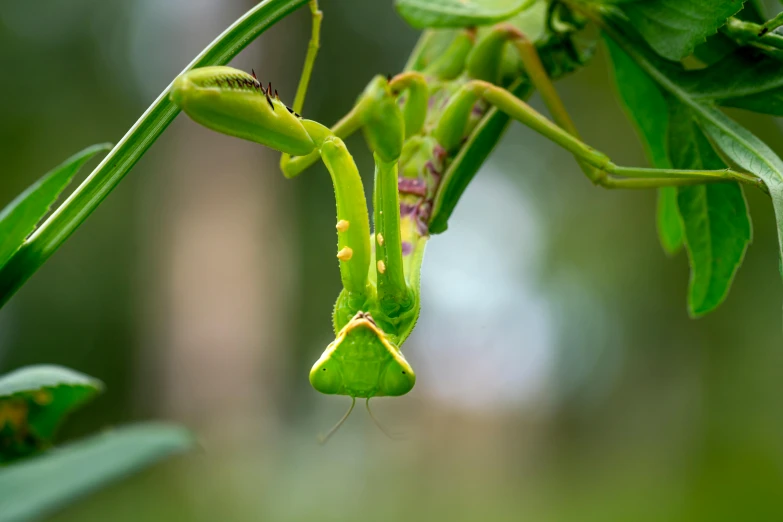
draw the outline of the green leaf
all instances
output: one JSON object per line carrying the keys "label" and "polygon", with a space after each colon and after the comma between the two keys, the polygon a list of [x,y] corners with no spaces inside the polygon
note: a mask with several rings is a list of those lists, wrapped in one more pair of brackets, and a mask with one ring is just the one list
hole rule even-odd
{"label": "green leaf", "polygon": [[599,21],[617,44],[665,91],[689,108],[701,127],[723,153],[745,170],[759,177],[766,185],[770,194],[775,212],[778,230],[779,252],[783,258],[783,161],[762,141],[714,107],[697,99],[680,84],[682,76],[682,68],[670,62],[664,62],[644,47],[644,43],[633,41],[633,31],[619,20],[608,17]]}
{"label": "green leaf", "polygon": [[677,200],[678,194],[676,187],[663,187],[658,190],[656,217],[656,226],[658,233],[660,243],[665,252],[670,256],[676,255],[683,246],[684,238],[684,231]]}
{"label": "green leaf", "polygon": [[54,512],[61,507],[106,485],[129,475],[166,457],[186,451],[194,445],[193,436],[183,428],[162,423],[147,423],[118,429],[97,435],[63,447],[52,450],[45,454],[0,470],[0,522],[19,522],[41,518]]}
{"label": "green leaf", "polygon": [[69,158],[23,192],[0,212],[0,267],[2,267],[19,248],[29,234],[33,232],[36,226],[49,210],[60,194],[67,186],[73,177],[85,163],[98,153],[111,149],[111,144],[102,144],[89,147]]}
{"label": "green leaf", "polygon": [[705,131],[721,150],[740,167],[756,175],[763,180],[769,190],[776,216],[780,253],[783,258],[783,162],[768,146],[749,131],[732,120],[718,110],[707,106],[698,116],[701,124]]}
{"label": "green leaf", "polygon": [[703,43],[708,36],[716,33],[718,28],[723,25],[729,17],[737,13],[742,7],[744,0],[649,0],[645,1],[623,4],[622,9],[632,24],[656,52],[670,60],[678,60],[692,53],[696,45]]}
{"label": "green leaf", "polygon": [[417,29],[469,27],[493,24],[510,18],[532,4],[533,0],[396,0],[395,4],[398,11],[408,24]]}
{"label": "green leaf", "polygon": [[56,388],[61,386],[84,387],[98,391],[102,389],[103,385],[99,380],[65,367],[53,365],[38,365],[24,367],[7,374],[0,376],[0,400],[22,393],[30,393],[46,389]]}
{"label": "green leaf", "polygon": [[[625,112],[634,125],[643,145],[647,157],[652,166],[659,168],[670,168],[667,139],[668,133],[668,105],[662,93],[654,81],[620,48],[604,34],[604,41],[609,51],[613,81]],[[657,210],[657,228],[660,242],[665,252],[671,256],[677,253],[683,244],[683,232],[677,204],[677,192],[674,187],[659,188]]]}
{"label": "green leaf", "polygon": [[93,398],[103,389],[103,384],[98,380],[67,368],[50,365],[25,367],[0,377],[0,463],[31,455],[49,446],[60,424],[67,415]]}
{"label": "green leaf", "polygon": [[708,67],[703,69],[683,72],[679,77],[678,82],[694,99],[715,101],[721,105],[745,109],[778,116],[783,115],[783,67],[778,60],[752,48],[740,48]]}
{"label": "green leaf", "polygon": [[[688,297],[688,308],[691,316],[699,317],[713,310],[726,298],[737,270],[742,262],[752,235],[751,222],[742,188],[735,182],[728,182],[685,187],[679,187],[677,200],[685,232],[685,242],[691,266],[691,274]],[[692,111],[680,103],[671,100],[670,152],[672,164],[675,168],[717,170],[727,168],[694,121]]]}
{"label": "green leaf", "polygon": [[[739,48],[739,45],[733,40],[720,32],[708,37],[705,43],[698,45],[694,51],[694,55],[700,60],[708,65],[714,63]],[[747,21],[759,24],[763,24],[765,20],[764,12],[760,4],[759,0],[748,0],[740,11],[734,16],[740,20]]]}

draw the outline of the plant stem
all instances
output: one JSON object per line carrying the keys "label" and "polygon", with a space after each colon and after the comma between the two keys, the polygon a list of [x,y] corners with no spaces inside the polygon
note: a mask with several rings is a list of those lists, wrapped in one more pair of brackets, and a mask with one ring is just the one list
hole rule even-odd
{"label": "plant stem", "polygon": [[[9,299],[103,201],[179,113],[179,109],[168,99],[170,85],[159,96],[89,176],[22,246],[6,265],[0,271],[0,307]],[[185,71],[203,66],[225,64],[267,29],[292,12],[306,4],[308,0],[265,0],[249,11],[228,28],[209,45],[186,67]]]}
{"label": "plant stem", "polygon": [[308,48],[303,69],[297,89],[293,106],[294,111],[301,114],[312,71],[320,45],[320,28],[323,17],[323,13],[318,8],[317,0],[310,0],[311,20],[312,25],[311,34],[311,38],[308,44]]}

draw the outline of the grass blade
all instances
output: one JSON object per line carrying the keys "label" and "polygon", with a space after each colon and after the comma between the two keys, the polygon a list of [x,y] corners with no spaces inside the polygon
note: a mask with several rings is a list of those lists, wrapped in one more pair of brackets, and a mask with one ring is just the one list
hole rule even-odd
{"label": "grass blade", "polygon": [[[0,271],[0,306],[6,303],[21,286],[57,249],[99,205],[150,147],[180,111],[168,98],[170,85],[159,96],[91,174],[43,224],[17,252]],[[222,65],[227,63],[260,34],[293,11],[305,5],[308,0],[265,0],[250,10],[227,29],[198,55],[185,70],[210,65]]]}
{"label": "grass blade", "polygon": [[92,146],[74,155],[55,168],[19,195],[0,212],[0,267],[2,267],[20,247],[44,216],[83,165],[99,152],[111,149],[110,143]]}

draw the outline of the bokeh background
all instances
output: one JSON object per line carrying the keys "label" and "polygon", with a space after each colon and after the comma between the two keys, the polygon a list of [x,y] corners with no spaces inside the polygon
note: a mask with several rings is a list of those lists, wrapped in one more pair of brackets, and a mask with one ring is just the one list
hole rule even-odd
{"label": "bokeh background", "polygon": [[[100,378],[108,385],[105,395],[70,419],[61,434],[63,442],[108,427],[139,420],[164,419],[185,423],[198,434],[203,450],[160,464],[60,512],[55,521],[338,521],[445,520],[628,521],[783,521],[783,298],[771,204],[757,191],[748,190],[755,238],[727,302],[706,318],[691,321],[686,314],[687,258],[667,258],[656,241],[654,192],[611,192],[591,187],[569,155],[522,126],[514,124],[459,204],[448,232],[431,240],[424,265],[421,321],[404,349],[419,378],[408,397],[374,400],[376,415],[404,440],[388,441],[360,408],[325,448],[315,439],[341,416],[350,401],[316,394],[307,382],[309,367],[332,338],[330,312],[340,287],[335,252],[333,191],[324,168],[315,168],[295,180],[285,180],[276,168],[278,155],[259,146],[209,132],[181,115],[107,200],[0,313],[0,373],[28,364],[57,362]],[[171,79],[213,38],[254,3],[249,0],[0,0],[0,198],[4,204],[63,158],[92,143],[118,140]],[[322,47],[304,114],[329,125],[345,113],[373,74],[400,71],[418,35],[395,14],[391,0],[323,0]],[[557,84],[586,140],[622,164],[645,165],[642,150],[612,91],[602,47],[589,66]],[[309,36],[309,15],[302,9],[267,32],[232,63],[256,71],[291,103]],[[731,113],[782,154],[780,123],[746,113]],[[347,141],[365,176],[372,173],[372,161],[360,136]]]}

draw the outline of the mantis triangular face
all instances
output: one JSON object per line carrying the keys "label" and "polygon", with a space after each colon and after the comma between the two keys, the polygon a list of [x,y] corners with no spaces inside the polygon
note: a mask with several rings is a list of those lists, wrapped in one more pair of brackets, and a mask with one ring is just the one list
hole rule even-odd
{"label": "mantis triangular face", "polygon": [[415,375],[412,369],[398,348],[389,341],[388,337],[378,326],[369,314],[360,311],[345,325],[312,368],[310,374],[310,381],[314,388],[321,393],[345,395],[356,398],[367,398],[381,396],[399,396],[408,393],[415,385]]}

